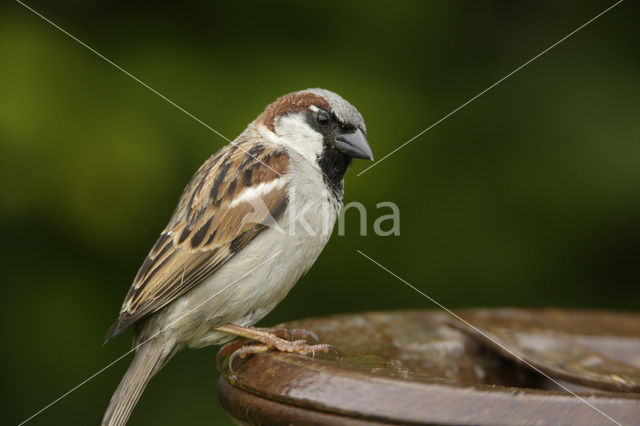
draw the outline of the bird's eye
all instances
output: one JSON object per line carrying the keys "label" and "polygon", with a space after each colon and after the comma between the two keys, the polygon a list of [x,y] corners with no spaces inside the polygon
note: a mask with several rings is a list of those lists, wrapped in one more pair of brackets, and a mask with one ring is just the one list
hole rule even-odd
{"label": "bird's eye", "polygon": [[321,126],[325,126],[329,124],[330,123],[330,119],[328,115],[322,113],[318,113],[320,114],[317,114],[316,119],[317,123]]}

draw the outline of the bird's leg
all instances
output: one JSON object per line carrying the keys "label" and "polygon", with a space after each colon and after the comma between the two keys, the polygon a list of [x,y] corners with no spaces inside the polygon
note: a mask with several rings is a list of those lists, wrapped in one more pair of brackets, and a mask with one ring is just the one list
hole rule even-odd
{"label": "bird's leg", "polygon": [[[252,353],[263,352],[266,350],[277,350],[282,352],[295,353],[306,355],[310,354],[315,355],[316,352],[328,353],[330,351],[334,351],[340,356],[339,352],[335,347],[325,344],[316,344],[310,345],[304,340],[289,341],[277,336],[285,334],[277,329],[282,330],[284,327],[277,327],[272,331],[268,331],[263,329],[244,327],[229,323],[216,328],[216,330],[239,336],[243,338],[233,346],[234,352],[231,354],[230,361],[237,356],[242,356],[243,358]],[[296,332],[312,337],[316,336],[312,332],[300,331],[298,329],[290,330],[285,329],[288,336],[293,336]],[[245,339],[256,341],[262,343],[262,345],[242,346],[242,343],[248,342]],[[227,348],[230,344],[223,348],[220,352],[228,353],[232,347]],[[218,359],[221,356],[219,352]]]}
{"label": "bird's leg", "polygon": [[299,340],[301,339],[306,340],[310,338],[314,340],[315,343],[319,343],[319,339],[313,331],[304,329],[296,328],[288,328],[283,325],[277,325],[272,328],[260,328],[256,327],[254,329],[271,333],[281,338],[289,340]]}
{"label": "bird's leg", "polygon": [[[315,343],[319,343],[319,339],[313,331],[297,328],[288,328],[282,325],[277,325],[272,328],[261,328],[255,327],[254,329],[273,334],[280,338],[290,340],[313,339]],[[239,349],[248,344],[255,339],[243,338],[225,344],[218,352],[216,358],[216,365],[219,370],[221,358],[229,358]]]}
{"label": "bird's leg", "polygon": [[[244,327],[229,323],[216,328],[216,330],[235,335],[260,342],[266,345],[271,349],[275,349],[284,352],[303,354],[311,354],[315,352],[326,352],[336,349],[330,345],[324,344],[318,344],[310,345],[304,340],[298,340],[292,341],[286,340],[278,336],[279,332],[273,332],[255,328]],[[292,333],[291,331],[287,331],[286,334]],[[310,335],[308,332],[306,335]]]}

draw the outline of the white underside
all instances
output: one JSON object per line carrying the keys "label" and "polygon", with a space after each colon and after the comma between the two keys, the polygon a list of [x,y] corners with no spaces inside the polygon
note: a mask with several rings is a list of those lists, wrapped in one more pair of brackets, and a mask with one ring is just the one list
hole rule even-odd
{"label": "white underside", "polygon": [[[214,330],[218,326],[229,322],[244,326],[251,326],[272,310],[287,294],[301,276],[309,270],[328,241],[340,207],[335,203],[328,202],[327,192],[321,175],[310,163],[292,152],[289,171],[286,176],[290,181],[288,192],[290,196],[288,207],[278,221],[278,227],[266,228],[218,270],[193,289],[154,315],[145,323],[143,334],[147,336],[160,332],[163,337],[173,341],[180,346],[201,347],[225,342],[234,337]],[[305,222],[292,220],[292,214],[302,214]]]}

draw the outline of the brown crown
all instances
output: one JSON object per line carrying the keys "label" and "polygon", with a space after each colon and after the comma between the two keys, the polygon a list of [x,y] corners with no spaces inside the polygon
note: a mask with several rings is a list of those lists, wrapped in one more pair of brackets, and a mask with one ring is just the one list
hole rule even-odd
{"label": "brown crown", "polygon": [[264,125],[273,132],[275,129],[275,122],[277,118],[290,112],[303,111],[313,105],[319,108],[327,110],[330,108],[329,102],[324,98],[313,93],[309,92],[294,92],[281,97],[266,107],[263,113],[257,118],[256,123]]}

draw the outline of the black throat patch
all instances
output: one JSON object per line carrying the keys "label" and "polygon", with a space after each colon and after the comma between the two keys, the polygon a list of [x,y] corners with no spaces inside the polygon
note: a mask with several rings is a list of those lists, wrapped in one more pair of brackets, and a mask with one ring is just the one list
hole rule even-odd
{"label": "black throat patch", "polygon": [[325,148],[320,156],[318,156],[318,162],[323,174],[323,179],[330,191],[332,195],[337,201],[341,203],[344,195],[344,187],[343,178],[351,162],[351,158],[332,148],[325,142]]}

